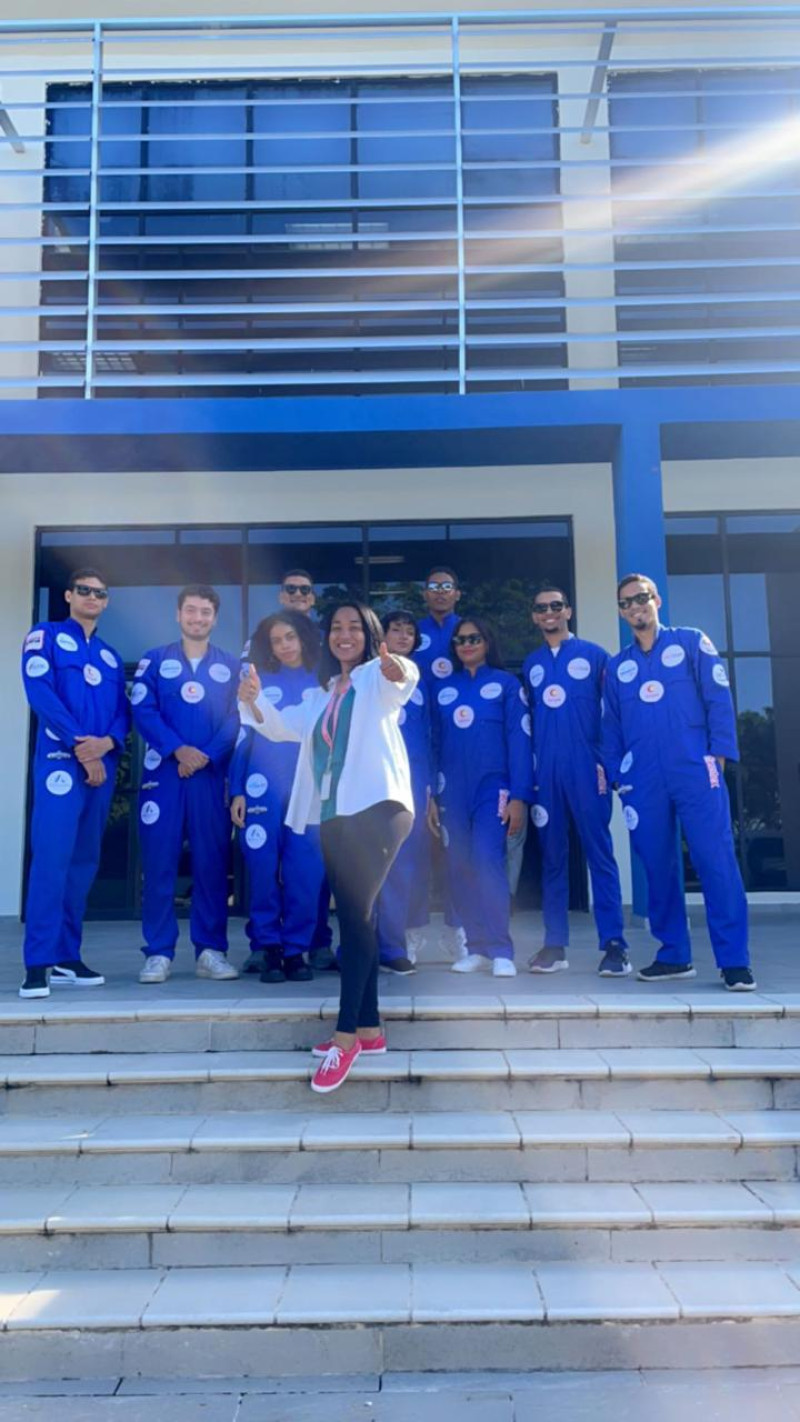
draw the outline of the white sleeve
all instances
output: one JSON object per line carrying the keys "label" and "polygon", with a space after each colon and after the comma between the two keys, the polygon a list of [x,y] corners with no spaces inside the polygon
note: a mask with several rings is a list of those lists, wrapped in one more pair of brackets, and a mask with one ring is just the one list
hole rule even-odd
{"label": "white sleeve", "polygon": [[240,717],[242,724],[251,727],[258,734],[272,741],[281,742],[285,741],[294,742],[302,741],[313,712],[308,701],[278,711],[261,691],[255,703],[262,715],[264,721],[259,722],[248,704],[239,702]]}
{"label": "white sleeve", "polygon": [[403,706],[411,697],[418,684],[420,676],[419,669],[415,663],[396,654],[393,654],[404,670],[404,680],[399,682],[391,681],[383,675],[380,669],[380,662],[377,658],[368,665],[374,669],[373,674],[376,680],[378,697],[384,709],[393,710]]}

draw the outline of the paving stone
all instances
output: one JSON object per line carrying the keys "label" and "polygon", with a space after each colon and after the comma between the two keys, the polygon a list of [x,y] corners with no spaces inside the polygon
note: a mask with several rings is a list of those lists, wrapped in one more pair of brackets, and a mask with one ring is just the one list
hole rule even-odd
{"label": "paving stone", "polygon": [[238,1184],[221,1180],[219,1184],[182,1187],[184,1193],[169,1213],[168,1227],[171,1232],[207,1230],[227,1231],[236,1230],[286,1230],[292,1205],[298,1190],[297,1185],[253,1184]]}
{"label": "paving stone", "polygon": [[716,1078],[757,1076],[778,1077],[800,1077],[800,1053],[779,1049],[751,1049],[740,1047],[729,1049],[714,1049],[698,1047],[695,1054],[708,1063],[712,1075]]}
{"label": "paving stone", "polygon": [[203,1117],[186,1115],[174,1116],[166,1115],[110,1117],[96,1126],[81,1142],[81,1153],[91,1154],[107,1152],[138,1152],[188,1150],[193,1136],[203,1124]]}
{"label": "paving stone", "polygon": [[725,1225],[756,1221],[767,1224],[772,1222],[772,1211],[743,1186],[737,1183],[719,1183],[712,1186],[692,1182],[644,1183],[637,1185],[638,1192],[652,1211],[655,1225],[695,1223]]}
{"label": "paving stone", "polygon": [[795,1287],[791,1276],[778,1266],[750,1263],[721,1264],[705,1262],[701,1264],[659,1264],[659,1272],[680,1304],[682,1318],[719,1317],[738,1318],[772,1316],[785,1314],[800,1315],[800,1287]]}
{"label": "paving stone", "polygon": [[784,1225],[791,1224],[800,1224],[800,1181],[747,1181],[747,1188],[773,1211],[776,1223]]}
{"label": "paving stone", "polygon": [[468,1018],[482,1019],[493,1018],[503,1019],[506,1014],[505,1006],[499,997],[487,993],[486,995],[462,996],[447,998],[422,996],[413,996],[413,1015],[415,1020],[426,1020]]}
{"label": "paving stone", "polygon": [[567,1114],[558,1112],[536,1111],[515,1111],[514,1116],[520,1130],[523,1146],[550,1145],[630,1145],[631,1132],[614,1113],[582,1111]]}
{"label": "paving stone", "polygon": [[193,1268],[169,1270],[142,1314],[142,1328],[199,1326],[203,1328],[216,1326],[267,1325],[275,1323],[278,1300],[286,1280],[286,1270],[279,1268]]}
{"label": "paving stone", "polygon": [[619,1112],[620,1122],[629,1130],[634,1146],[641,1144],[654,1145],[680,1145],[684,1143],[690,1146],[705,1143],[712,1145],[738,1145],[741,1140],[741,1133],[733,1123],[733,1118],[722,1119],[712,1114],[688,1111]]}
{"label": "paving stone", "polygon": [[193,1132],[191,1143],[193,1152],[227,1150],[291,1151],[299,1149],[301,1137],[308,1120],[307,1116],[296,1113],[266,1112],[230,1112],[215,1114],[209,1113]]}
{"label": "paving stone", "polygon": [[512,1115],[501,1112],[476,1112],[459,1113],[433,1112],[415,1114],[411,1120],[411,1140],[414,1150],[443,1149],[485,1149],[489,1147],[519,1148],[521,1141],[520,1132]]}
{"label": "paving stone", "polygon": [[379,1230],[390,1229],[407,1230],[409,1226],[409,1187],[399,1184],[348,1185],[306,1185],[300,1187],[291,1210],[289,1226],[292,1230]]}
{"label": "paving stone", "polygon": [[64,1116],[41,1118],[18,1118],[0,1117],[0,1155],[17,1156],[23,1154],[39,1155],[46,1154],[77,1155],[82,1146],[100,1125],[102,1118]]}
{"label": "paving stone", "polygon": [[290,1377],[256,1377],[239,1375],[226,1378],[161,1378],[157,1379],[137,1377],[123,1378],[119,1383],[117,1396],[147,1396],[158,1397],[174,1395],[189,1396],[197,1394],[291,1395],[295,1394],[319,1396],[329,1394],[356,1393],[364,1397],[374,1397],[382,1389],[379,1375],[360,1374],[351,1376],[317,1375]]}
{"label": "paving stone", "polygon": [[700,1053],[691,1049],[682,1047],[620,1048],[602,1047],[597,1053],[608,1065],[612,1079],[630,1077],[647,1080],[665,1077],[707,1079],[711,1073],[709,1064],[702,1059]]}
{"label": "paving stone", "polygon": [[641,1265],[555,1264],[537,1265],[536,1276],[543,1295],[548,1320],[634,1320],[677,1319],[679,1315],[678,1305],[664,1282],[651,1267]]}
{"label": "paving stone", "polygon": [[511,1183],[477,1183],[473,1184],[420,1182],[411,1185],[411,1227],[425,1229],[447,1228],[460,1229],[482,1229],[501,1228],[527,1229],[530,1225],[530,1212],[520,1185]]}
{"label": "paving stone", "polygon": [[169,1214],[177,1205],[185,1190],[183,1186],[139,1185],[130,1187],[120,1186],[95,1187],[85,1186],[73,1192],[65,1202],[48,1213],[47,1227],[48,1233],[56,1233],[105,1230],[124,1231],[165,1230]]}
{"label": "paving stone", "polygon": [[468,1265],[418,1264],[413,1267],[411,1278],[412,1304],[412,1319],[414,1323],[495,1321],[503,1320],[543,1321],[544,1309],[532,1266],[511,1263],[503,1265]]}
{"label": "paving stone", "polygon": [[18,1307],[44,1276],[42,1271],[18,1272],[3,1272],[0,1276],[0,1326],[6,1325],[9,1317]]}
{"label": "paving stone", "polygon": [[640,1193],[628,1184],[568,1184],[526,1184],[522,1187],[530,1209],[534,1229],[580,1225],[649,1225],[652,1221],[652,1212]]}
{"label": "paving stone", "polygon": [[468,1080],[475,1079],[506,1080],[509,1075],[509,1067],[504,1054],[499,1051],[474,1050],[460,1051],[415,1051],[410,1054],[410,1074],[412,1078],[419,1077],[435,1080]]}
{"label": "paving stone", "polygon": [[726,1112],[724,1119],[740,1136],[744,1145],[800,1144],[800,1111],[773,1111],[758,1112]]}
{"label": "paving stone", "polygon": [[6,1329],[13,1330],[67,1329],[73,1330],[138,1328],[144,1309],[161,1282],[162,1271],[124,1269],[111,1271],[93,1270],[57,1270],[49,1272],[37,1279],[6,1319]]}
{"label": "paving stone", "polygon": [[280,1324],[401,1323],[410,1320],[411,1299],[410,1270],[403,1265],[308,1266],[291,1269],[277,1308],[277,1319]]}
{"label": "paving stone", "polygon": [[544,1077],[594,1079],[604,1079],[609,1077],[609,1067],[599,1052],[588,1050],[573,1050],[511,1049],[504,1052],[512,1078],[535,1079]]}
{"label": "paving stone", "polygon": [[27,1186],[0,1188],[0,1236],[26,1234],[44,1231],[46,1219],[72,1195],[74,1186]]}
{"label": "paving stone", "polygon": [[342,1114],[307,1119],[302,1134],[302,1150],[307,1151],[339,1150],[348,1148],[369,1150],[407,1149],[411,1138],[411,1118],[406,1115],[389,1113],[379,1114]]}
{"label": "paving stone", "polygon": [[[82,1398],[68,1397],[58,1399],[58,1422],[236,1422],[238,1399],[215,1396],[188,1398],[175,1397],[162,1400],[155,1418],[152,1401],[131,1397]],[[34,1398],[12,1403],[0,1400],[0,1422],[53,1422],[53,1399]]]}
{"label": "paving stone", "polygon": [[[467,1392],[443,1399],[441,1395],[415,1394],[413,1398],[399,1394],[336,1399],[335,1422],[409,1422],[454,1422],[462,1416],[466,1422],[515,1422],[511,1396],[472,1396]],[[244,1398],[236,1422],[319,1422],[320,1400],[317,1395],[309,1398],[269,1399]]]}

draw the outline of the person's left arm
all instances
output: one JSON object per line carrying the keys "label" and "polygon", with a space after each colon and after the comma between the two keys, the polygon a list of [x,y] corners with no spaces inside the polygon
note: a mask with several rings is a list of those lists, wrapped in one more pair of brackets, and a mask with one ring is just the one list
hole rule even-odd
{"label": "person's left arm", "polygon": [[709,751],[724,766],[725,760],[738,761],[739,757],[735,712],[726,667],[710,639],[703,633],[692,629],[690,654],[697,684],[704,707],[708,731]]}
{"label": "person's left arm", "polygon": [[515,677],[509,675],[503,686],[503,705],[506,748],[509,773],[509,801],[503,816],[509,835],[518,834],[524,822],[526,805],[533,802],[531,738],[528,728],[530,724],[530,714],[520,691],[520,685]]}
{"label": "person's left arm", "polygon": [[233,659],[226,659],[225,664],[230,667],[231,675],[229,682],[220,685],[220,690],[226,693],[222,707],[222,718],[214,734],[208,743],[200,748],[212,764],[225,764],[230,757],[235,746],[240,728],[240,719],[237,698],[239,670],[239,663]]}

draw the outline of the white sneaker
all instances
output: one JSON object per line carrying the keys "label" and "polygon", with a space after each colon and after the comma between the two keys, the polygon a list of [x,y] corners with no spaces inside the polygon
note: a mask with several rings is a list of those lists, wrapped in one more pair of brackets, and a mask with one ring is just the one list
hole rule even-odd
{"label": "white sneaker", "polygon": [[230,980],[239,978],[238,970],[229,963],[226,955],[219,950],[204,949],[197,958],[196,967],[196,976],[218,980]]}
{"label": "white sneaker", "polygon": [[456,961],[466,958],[468,954],[466,935],[463,928],[444,924],[440,930],[439,943],[446,957]]}
{"label": "white sneaker", "polygon": [[481,955],[477,954],[467,954],[451,964],[450,971],[460,973],[472,973],[489,967],[488,960]]}
{"label": "white sneaker", "polygon": [[406,929],[405,937],[406,947],[406,955],[411,963],[416,965],[419,955],[424,949],[427,943],[426,931],[423,927]]}
{"label": "white sneaker", "polygon": [[165,982],[170,975],[172,964],[170,958],[163,955],[154,954],[147,956],[145,964],[139,973],[139,983],[144,984],[156,984]]}
{"label": "white sneaker", "polygon": [[513,977],[517,975],[517,970],[515,964],[511,959],[503,957],[493,959],[492,970],[493,977]]}

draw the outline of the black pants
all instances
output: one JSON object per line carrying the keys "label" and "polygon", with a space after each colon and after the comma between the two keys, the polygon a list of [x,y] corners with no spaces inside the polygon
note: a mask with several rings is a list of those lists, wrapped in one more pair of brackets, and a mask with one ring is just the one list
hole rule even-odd
{"label": "black pants", "polygon": [[352,816],[337,816],[321,825],[321,840],[326,872],[336,904],[340,933],[340,1004],[337,1031],[354,1034],[359,1029],[379,1026],[378,993],[379,951],[372,917],[375,902],[399,849],[412,828],[413,815],[398,802],[382,801]]}

